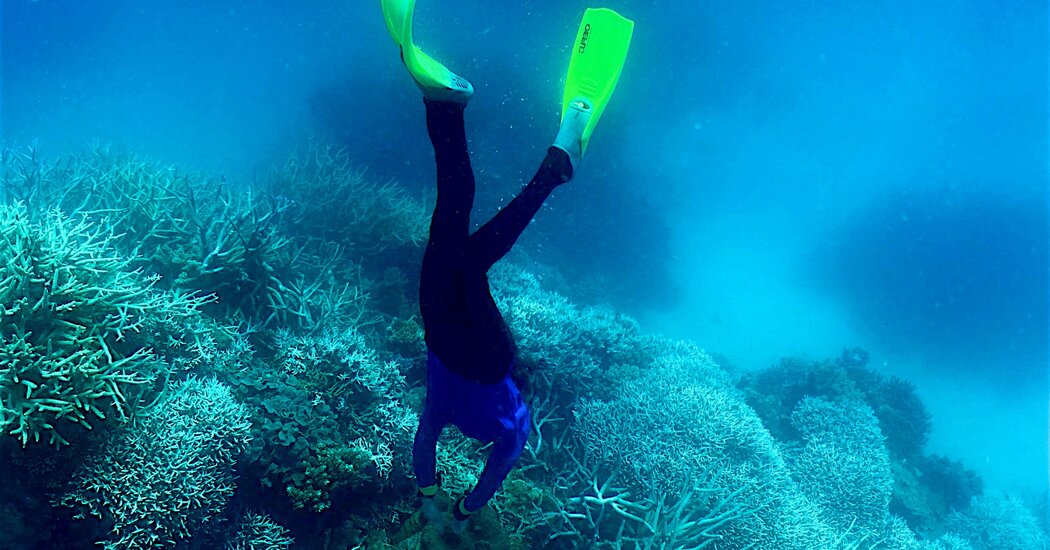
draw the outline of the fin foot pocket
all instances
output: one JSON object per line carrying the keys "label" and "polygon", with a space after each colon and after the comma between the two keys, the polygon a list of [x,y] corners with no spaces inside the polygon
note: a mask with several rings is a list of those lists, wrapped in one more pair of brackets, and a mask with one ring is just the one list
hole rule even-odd
{"label": "fin foot pocket", "polygon": [[552,145],[566,152],[574,169],[578,166],[584,151],[584,137],[587,126],[593,118],[593,107],[588,99],[580,97],[571,99],[563,116],[559,131]]}
{"label": "fin foot pocket", "polygon": [[381,0],[384,18],[389,32],[394,40],[401,48],[401,59],[410,74],[427,99],[435,101],[467,103],[473,95],[473,87],[466,79],[454,73],[418,48],[413,42],[413,21],[415,0]]}

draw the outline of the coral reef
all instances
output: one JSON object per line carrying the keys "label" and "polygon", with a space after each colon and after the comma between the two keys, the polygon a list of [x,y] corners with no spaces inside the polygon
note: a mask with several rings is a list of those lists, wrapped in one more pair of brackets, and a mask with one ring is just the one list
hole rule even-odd
{"label": "coral reef", "polygon": [[55,210],[43,214],[39,222],[34,222],[24,205],[0,206],[0,357],[0,429],[26,443],[46,440],[57,445],[67,443],[72,424],[91,430],[93,422],[112,416],[126,420],[130,403],[140,396],[142,389],[172,368],[160,358],[185,354],[177,348],[200,346],[193,332],[199,307],[207,300],[176,292],[164,292],[153,288],[157,279],[130,268],[131,261],[114,253],[110,230],[83,217],[70,218]]}
{"label": "coral reef", "polygon": [[226,550],[287,550],[295,540],[288,535],[288,530],[275,522],[268,515],[249,511],[241,518],[236,531],[226,545]]}
{"label": "coral reef", "polygon": [[233,467],[250,440],[250,423],[247,409],[235,400],[227,387],[216,381],[189,378],[174,385],[159,400],[113,436],[100,453],[91,457],[73,477],[75,488],[62,499],[62,504],[78,509],[78,517],[93,516],[112,524],[110,538],[99,542],[106,549],[130,549],[174,546],[221,517],[235,488]]}
{"label": "coral reef", "polygon": [[953,512],[948,521],[948,530],[960,537],[971,545],[974,550],[1014,550],[1045,549],[1050,547],[1050,539],[1031,511],[1017,497],[989,494],[974,497],[970,505],[966,510]]}
{"label": "coral reef", "polygon": [[[255,549],[316,548],[618,548],[978,550],[988,548],[1046,548],[1046,530],[1019,500],[983,494],[982,480],[958,462],[924,453],[932,421],[911,383],[871,370],[866,351],[854,348],[827,362],[787,359],[757,372],[740,372],[692,343],[646,333],[638,322],[605,305],[579,306],[548,285],[565,279],[556,269],[501,263],[490,272],[493,294],[520,346],[514,376],[530,407],[532,433],[524,454],[498,494],[461,535],[428,523],[418,512],[410,464],[413,435],[425,393],[423,332],[416,314],[415,276],[427,225],[427,200],[415,200],[394,183],[375,183],[342,152],[313,142],[250,188],[190,173],[103,148],[46,162],[34,149],[4,151],[0,166],[4,205],[0,205],[0,428],[13,437],[0,438],[0,460],[30,474],[0,490],[1,500],[41,514],[7,513],[0,543],[6,547],[54,542],[120,548],[185,547]],[[477,482],[487,447],[449,427],[438,448],[441,508],[445,511]],[[38,440],[72,445],[32,445]]]}
{"label": "coral reef", "polygon": [[757,417],[728,384],[717,384],[721,376],[705,377],[704,373],[719,369],[709,360],[684,368],[655,368],[640,380],[627,382],[613,401],[583,401],[576,407],[576,428],[584,446],[583,459],[595,461],[593,467],[580,469],[579,495],[570,497],[561,515],[567,531],[552,536],[571,536],[580,542],[592,537],[611,547],[651,540],[676,549],[711,544],[719,548],[814,548],[830,543],[832,533],[793,481],[781,451]]}
{"label": "coral reef", "polygon": [[[924,536],[935,536],[944,532],[943,524],[952,510],[965,506],[969,498],[983,489],[980,479],[957,464],[926,456],[923,451],[932,425],[930,415],[909,382],[877,373],[868,366],[868,353],[858,348],[845,349],[836,360],[815,361],[787,358],[766,369],[742,374],[737,385],[775,438],[790,446],[809,444],[793,419],[793,413],[802,402],[818,398],[831,402],[861,404],[873,414],[882,442],[877,445],[887,450],[893,490],[889,510],[907,522],[910,529]],[[883,476],[885,460],[870,456]],[[866,447],[873,453],[876,446],[873,442]]]}
{"label": "coral reef", "polygon": [[317,239],[292,241],[282,229],[291,223],[293,202],[282,195],[240,188],[218,179],[211,179],[98,146],[85,156],[70,155],[48,164],[32,149],[24,152],[5,150],[0,180],[9,198],[25,202],[31,215],[51,209],[88,216],[113,229],[112,245],[135,266],[161,276],[162,286],[217,296],[210,312],[227,321],[254,328],[310,328],[327,321],[357,320],[362,312],[364,291],[356,284],[355,267],[339,255],[339,247]]}
{"label": "coral reef", "polygon": [[349,247],[353,255],[372,256],[391,247],[418,246],[426,242],[430,219],[426,203],[412,198],[395,182],[377,183],[366,176],[364,170],[354,167],[347,152],[321,143],[313,142],[287,159],[285,163],[274,170],[265,187],[268,192],[288,202],[291,212],[287,221],[290,233],[305,234]]}
{"label": "coral reef", "polygon": [[894,484],[889,457],[878,422],[870,408],[862,402],[849,400],[834,403],[820,398],[806,398],[796,406],[792,416],[792,424],[802,434],[805,444],[791,455],[792,470],[804,493],[821,508],[823,519],[838,530],[855,529],[859,532],[874,532],[885,526]]}
{"label": "coral reef", "polygon": [[740,386],[748,400],[775,437],[784,440],[798,440],[798,434],[791,425],[790,417],[795,405],[805,397],[854,398],[866,402],[873,410],[886,437],[886,444],[891,453],[905,460],[921,456],[931,428],[930,416],[910,383],[894,377],[888,378],[867,368],[868,355],[865,351],[855,348],[844,350],[839,358],[833,361],[809,361],[796,358],[784,358],[774,367],[745,374],[740,381]]}

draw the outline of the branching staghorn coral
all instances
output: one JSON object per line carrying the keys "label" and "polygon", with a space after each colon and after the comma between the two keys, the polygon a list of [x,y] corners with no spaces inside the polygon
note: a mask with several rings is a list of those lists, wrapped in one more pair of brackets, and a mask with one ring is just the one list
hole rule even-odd
{"label": "branching staghorn coral", "polygon": [[921,550],[976,550],[968,541],[957,535],[950,533],[942,536],[936,541],[933,543],[928,545],[928,548],[924,548]]}
{"label": "branching staghorn coral", "polygon": [[289,535],[288,530],[276,522],[266,514],[249,511],[240,519],[236,534],[226,543],[226,550],[286,550],[291,547],[294,541]]}
{"label": "branching staghorn coral", "polygon": [[68,443],[64,433],[71,422],[90,430],[93,419],[105,419],[109,413],[126,419],[129,400],[137,399],[139,389],[170,368],[158,356],[178,353],[175,348],[193,346],[185,326],[194,324],[198,309],[206,300],[153,289],[156,279],[130,267],[131,261],[114,253],[108,228],[51,211],[38,223],[31,222],[25,206],[0,206],[0,428],[24,444],[46,437],[53,444]]}
{"label": "branching staghorn coral", "polygon": [[364,171],[353,167],[348,152],[317,143],[312,143],[291,157],[271,175],[267,188],[273,195],[283,197],[292,204],[291,226],[298,232],[349,247],[357,254],[369,256],[397,246],[417,246],[426,241],[429,225],[429,212],[425,201],[411,199],[402,188],[393,182],[377,183],[366,178]]}
{"label": "branching staghorn coral", "polygon": [[[282,330],[295,327],[298,332],[313,335],[326,330],[349,327],[363,328],[380,322],[382,318],[366,307],[369,295],[361,289],[367,284],[359,269],[344,270],[337,276],[334,272],[331,261],[315,270],[310,270],[311,276],[297,276],[295,280],[287,284],[277,280],[276,286],[268,289],[269,316],[260,324]],[[338,259],[338,250],[330,258]]]}
{"label": "branching staghorn coral", "polygon": [[[729,385],[726,377],[703,376],[703,362],[689,369],[681,358],[663,361],[663,368],[650,370],[637,379],[627,381],[610,400],[582,399],[576,406],[574,431],[591,465],[580,479],[591,479],[588,484],[556,483],[560,487],[588,488],[566,502],[613,505],[605,513],[623,518],[614,532],[584,514],[586,519],[571,516],[580,532],[595,535],[608,547],[616,547],[626,540],[661,548],[764,549],[805,549],[829,546],[833,533],[816,515],[816,509],[794,483],[779,448],[755,414]],[[615,475],[617,487],[607,482]]]}
{"label": "branching staghorn coral", "polygon": [[513,265],[497,264],[490,274],[494,297],[516,338],[519,354],[527,382],[535,441],[526,452],[545,467],[572,466],[557,452],[569,426],[570,408],[580,395],[609,395],[622,380],[638,375],[641,365],[651,365],[659,350],[659,341],[642,333],[636,321],[605,307],[578,308],[558,293],[543,289],[537,277]]}
{"label": "branching staghorn coral", "polygon": [[[258,200],[251,190],[240,193],[232,193],[220,187],[198,190],[191,186],[186,189],[188,203],[185,248],[173,251],[168,269],[176,273],[174,284],[191,288],[206,289],[219,297],[219,303],[230,313],[238,312],[251,322],[271,318],[274,306],[272,294],[280,294],[281,278],[290,272],[289,240],[278,233],[277,227],[281,209],[271,203]],[[195,195],[206,192],[215,194],[202,200]]]}
{"label": "branching staghorn coral", "polygon": [[1050,540],[1039,521],[1029,508],[1018,497],[995,494],[988,494],[974,497],[966,510],[952,513],[947,524],[948,531],[969,542],[974,550],[1020,550],[1024,549],[1043,550],[1050,548]]}
{"label": "branching staghorn coral", "polygon": [[49,161],[41,155],[36,144],[18,149],[3,147],[0,153],[0,187],[6,204],[37,204],[38,197],[60,188],[66,177],[68,157]]}
{"label": "branching staghorn coral", "polygon": [[790,456],[795,476],[804,492],[823,509],[823,517],[833,526],[841,530],[852,528],[863,535],[881,530],[887,521],[894,483],[889,456],[879,424],[870,407],[858,400],[843,400],[833,402],[820,398],[806,398],[797,405],[792,416],[793,425],[803,436],[805,444]]}
{"label": "branching staghorn coral", "polygon": [[3,166],[4,182],[9,198],[24,202],[32,215],[56,208],[66,212],[106,218],[117,234],[114,243],[127,256],[141,256],[139,261],[152,263],[153,270],[173,278],[181,272],[160,268],[188,255],[185,250],[193,247],[195,238],[202,247],[199,260],[221,256],[224,245],[232,231],[218,229],[231,220],[229,192],[218,181],[204,180],[193,174],[180,173],[176,168],[142,160],[132,155],[115,153],[102,146],[97,146],[87,154],[64,156],[46,164],[33,148],[25,151],[5,149]]}
{"label": "branching staghorn coral", "polygon": [[227,319],[254,327],[284,326],[312,329],[330,318],[361,316],[365,295],[360,289],[361,275],[336,264],[341,254],[340,247],[313,238],[294,243],[281,230],[293,202],[286,198],[233,187],[220,180],[210,179],[97,146],[88,155],[63,157],[49,164],[41,160],[35,150],[19,151],[5,149],[0,172],[8,196],[26,200],[30,217],[51,207],[105,221],[113,230],[113,245],[136,266],[164,276],[162,285],[212,294],[218,298],[212,309],[216,309]]}
{"label": "branching staghorn coral", "polygon": [[[600,547],[617,548],[718,548],[727,537],[719,531],[726,523],[747,521],[755,512],[744,499],[737,499],[744,491],[758,489],[744,484],[705,507],[695,496],[704,492],[719,493],[719,487],[696,485],[688,481],[679,493],[669,494],[659,490],[652,490],[644,494],[616,482],[617,472],[607,473],[597,464],[590,464],[586,459],[582,462],[577,461],[578,468],[574,474],[582,483],[583,492],[577,496],[569,497],[561,508],[542,517],[543,521],[555,525],[556,529],[549,535],[548,542],[564,538],[571,540],[595,540]],[[705,471],[704,477],[710,480],[715,478]]]}
{"label": "branching staghorn coral", "polygon": [[80,520],[88,515],[112,521],[113,527],[109,539],[98,542],[106,549],[170,548],[187,539],[220,516],[235,488],[233,467],[237,458],[250,441],[250,423],[248,410],[235,400],[227,387],[214,380],[189,378],[174,385],[156,404],[111,438],[100,454],[90,458],[73,477],[74,488],[62,500],[62,504],[78,509]]}

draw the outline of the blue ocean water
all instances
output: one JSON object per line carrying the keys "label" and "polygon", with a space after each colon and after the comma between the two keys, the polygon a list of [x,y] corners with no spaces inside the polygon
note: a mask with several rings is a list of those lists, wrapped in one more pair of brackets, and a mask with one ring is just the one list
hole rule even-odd
{"label": "blue ocean water", "polygon": [[[578,307],[606,305],[637,320],[642,331],[694,342],[734,375],[776,369],[783,357],[798,362],[842,361],[843,349],[864,348],[870,372],[911,382],[932,420],[923,456],[944,456],[981,477],[985,494],[1017,494],[1047,527],[1050,302],[1048,298],[1048,10],[1045,2],[765,2],[661,3],[621,0],[604,3],[636,21],[632,50],[617,91],[572,182],[556,191],[517,245],[515,261]],[[175,3],[4,0],[0,12],[0,142],[15,151],[33,145],[44,159],[86,154],[96,142],[243,189],[258,184],[310,139],[345,148],[348,161],[376,182],[396,181],[413,200],[430,201],[435,176],[419,92],[405,73],[383,23],[379,2],[252,2],[191,0]],[[498,5],[470,0],[418,1],[417,42],[474,84],[476,93],[467,111],[467,127],[478,185],[475,225],[488,219],[529,180],[556,133],[571,39],[587,2],[524,1]],[[284,522],[298,541],[312,540],[340,520],[327,516],[313,525],[284,502],[263,511]],[[52,500],[24,497],[3,506],[48,511]],[[400,351],[409,385],[420,391],[421,369]],[[585,398],[612,399],[613,389],[577,387]],[[236,500],[260,496],[241,486],[261,476],[243,471]],[[908,517],[899,503],[889,508],[919,533],[920,513]],[[389,262],[412,276],[413,252]],[[57,547],[57,536],[24,541],[24,547]],[[395,303],[382,289],[376,282],[375,303]],[[387,483],[387,493],[408,487],[404,477]],[[854,391],[870,390],[870,379],[853,378]],[[32,457],[77,466],[67,450],[59,459]],[[387,508],[407,517],[412,511],[386,501]],[[387,281],[379,269],[369,279]]]}

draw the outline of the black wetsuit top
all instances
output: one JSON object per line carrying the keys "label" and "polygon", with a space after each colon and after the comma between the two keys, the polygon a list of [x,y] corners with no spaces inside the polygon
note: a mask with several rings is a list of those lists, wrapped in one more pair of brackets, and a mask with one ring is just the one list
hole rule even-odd
{"label": "black wetsuit top", "polygon": [[420,309],[424,324],[426,345],[449,370],[470,380],[488,384],[501,382],[509,373],[517,350],[513,338],[490,293],[487,275],[488,269],[508,252],[555,187],[569,180],[572,170],[568,155],[559,149],[551,147],[538,172],[516,197],[487,223],[470,235],[469,220],[475,193],[475,182],[466,143],[462,105],[427,101],[427,128],[435,153],[437,168],[437,198],[421,272],[420,291]]}

